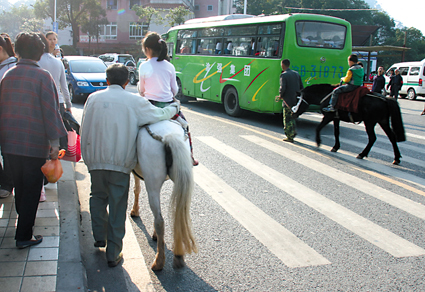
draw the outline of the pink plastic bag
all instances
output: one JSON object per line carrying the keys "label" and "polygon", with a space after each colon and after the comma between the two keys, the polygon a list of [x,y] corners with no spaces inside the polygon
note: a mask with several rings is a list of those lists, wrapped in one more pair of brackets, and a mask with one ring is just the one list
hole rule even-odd
{"label": "pink plastic bag", "polygon": [[61,159],[68,161],[74,162],[78,162],[81,158],[81,154],[80,137],[76,132],[72,130],[73,131],[68,131],[68,151],[67,149],[65,156]]}

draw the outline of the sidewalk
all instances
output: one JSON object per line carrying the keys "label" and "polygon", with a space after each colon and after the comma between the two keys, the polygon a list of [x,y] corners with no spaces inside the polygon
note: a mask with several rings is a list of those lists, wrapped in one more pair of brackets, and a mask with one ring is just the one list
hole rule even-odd
{"label": "sidewalk", "polygon": [[34,235],[43,235],[43,242],[39,245],[24,249],[16,249],[14,237],[17,218],[14,203],[14,195],[0,201],[0,290],[13,292],[38,291],[86,291],[86,274],[81,259],[79,244],[79,220],[80,216],[77,189],[75,181],[74,164],[62,160],[64,174],[58,183],[46,185],[46,201],[39,204],[35,225]]}

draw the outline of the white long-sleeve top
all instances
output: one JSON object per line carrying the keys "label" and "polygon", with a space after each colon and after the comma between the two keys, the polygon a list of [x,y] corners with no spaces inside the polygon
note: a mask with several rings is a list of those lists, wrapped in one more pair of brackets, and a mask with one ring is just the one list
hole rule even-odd
{"label": "white long-sleeve top", "polygon": [[152,100],[162,102],[168,102],[172,101],[174,96],[178,93],[178,87],[176,79],[176,74],[174,66],[169,62],[165,60],[157,62],[157,57],[154,57],[149,60],[141,64],[139,68],[139,80],[138,89],[140,94],[149,100]]}
{"label": "white long-sleeve top", "polygon": [[59,99],[59,103],[65,103],[67,108],[71,108],[72,104],[70,100],[69,90],[68,89],[66,79],[64,66],[60,60],[54,57],[49,53],[44,53],[41,57],[38,63],[44,69],[50,72],[55,82],[58,93]]}
{"label": "white long-sleeve top", "polygon": [[174,103],[164,108],[160,108],[152,105],[149,101],[137,94],[126,91],[120,85],[110,85],[109,87],[91,94],[85,103],[80,131],[81,135],[81,152],[85,163],[90,171],[95,170],[109,170],[121,172],[129,174],[136,165],[137,161],[136,143],[140,127],[163,120],[169,119],[179,112],[179,103]]}

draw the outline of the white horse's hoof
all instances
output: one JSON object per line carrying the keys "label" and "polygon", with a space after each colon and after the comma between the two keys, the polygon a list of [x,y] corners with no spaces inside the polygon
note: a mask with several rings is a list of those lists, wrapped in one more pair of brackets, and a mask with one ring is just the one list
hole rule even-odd
{"label": "white horse's hoof", "polygon": [[177,256],[175,255],[173,259],[173,267],[174,269],[178,269],[182,268],[186,266],[184,259],[184,256]]}

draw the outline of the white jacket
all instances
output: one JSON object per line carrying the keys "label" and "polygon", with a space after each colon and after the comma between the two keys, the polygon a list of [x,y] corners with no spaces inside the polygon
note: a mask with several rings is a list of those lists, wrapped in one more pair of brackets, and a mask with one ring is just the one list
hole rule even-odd
{"label": "white jacket", "polygon": [[107,89],[98,91],[90,95],[87,100],[84,107],[81,129],[81,150],[84,161],[90,171],[95,170],[109,170],[126,173],[130,173],[137,163],[136,144],[139,127],[163,120],[169,119],[179,112],[179,103],[173,103],[164,108],[159,108],[154,106],[148,101],[139,95],[125,91],[120,85],[110,85]]}

